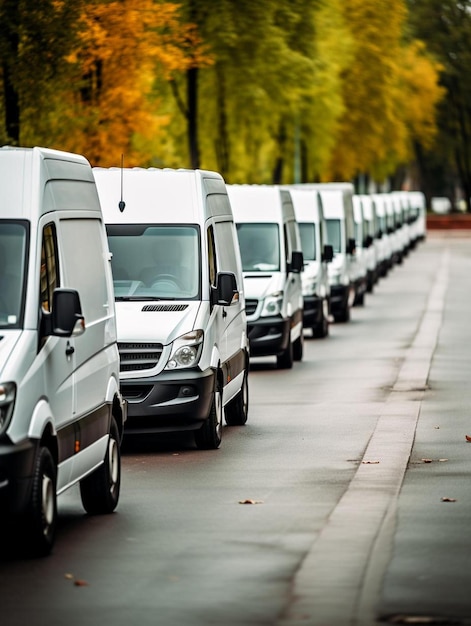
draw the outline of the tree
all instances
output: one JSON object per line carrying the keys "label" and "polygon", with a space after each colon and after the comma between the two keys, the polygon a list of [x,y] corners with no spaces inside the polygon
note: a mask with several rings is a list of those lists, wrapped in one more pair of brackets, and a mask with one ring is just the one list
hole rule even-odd
{"label": "tree", "polygon": [[70,2],[63,0],[43,0],[39,3],[35,0],[0,0],[0,49],[2,84],[2,98],[4,117],[3,140],[13,144],[35,142],[37,138],[48,136],[51,120],[48,114],[65,84],[68,68],[65,58],[75,40],[77,18],[81,9],[81,0]]}
{"label": "tree", "polygon": [[[267,0],[254,3],[250,0],[221,0],[216,11],[208,0],[187,0],[185,18],[190,21],[189,10],[214,63],[197,69],[198,91],[198,155],[202,166],[221,171],[232,182],[291,182],[294,176],[293,165],[298,158],[305,178],[325,156],[332,141],[332,128],[343,107],[339,97],[339,73],[345,62],[348,37],[338,11],[340,0],[318,0],[308,3],[301,0]],[[169,129],[176,143],[181,142],[181,122],[174,116]],[[182,77],[177,74],[172,77],[173,92],[182,93]],[[328,43],[324,46],[319,34],[326,34]],[[184,112],[189,109],[185,102],[180,108]],[[328,15],[327,5],[335,9]]]}
{"label": "tree", "polygon": [[169,78],[171,72],[185,70],[193,62],[187,53],[195,41],[191,26],[182,25],[177,3],[157,3],[152,0],[116,0],[109,2],[89,2],[81,17],[79,44],[68,59],[76,70],[78,88],[72,91],[66,106],[62,111],[63,126],[73,131],[62,134],[61,141],[69,149],[86,154],[94,164],[105,166],[118,163],[123,153],[127,165],[141,165],[150,162],[155,148],[156,138],[169,120],[158,111],[158,102],[153,96],[153,87],[156,73]]}
{"label": "tree", "polygon": [[413,147],[416,141],[429,146],[435,133],[434,117],[436,104],[442,94],[438,85],[438,66],[427,57],[423,46],[414,41],[405,41],[407,9],[403,0],[392,0],[387,3],[380,3],[375,0],[351,0],[344,4],[345,18],[349,26],[354,42],[354,53],[352,62],[344,72],[343,89],[345,112],[341,120],[336,144],[329,167],[324,174],[329,178],[351,179],[359,175],[368,175],[378,181],[393,173],[399,166],[408,162],[414,155]]}
{"label": "tree", "polygon": [[[471,6],[469,1],[461,0],[409,0],[412,27],[417,37],[423,40],[442,65],[441,84],[446,89],[446,95],[439,108],[439,139],[431,157],[421,154],[422,177],[428,182],[432,177],[437,178],[436,164],[441,162],[442,178],[449,180],[448,187],[453,190],[455,180],[461,185],[468,212],[471,211],[471,154],[470,150],[471,128],[471,86],[469,80],[471,69]],[[436,187],[432,189],[439,195],[443,194]]]}

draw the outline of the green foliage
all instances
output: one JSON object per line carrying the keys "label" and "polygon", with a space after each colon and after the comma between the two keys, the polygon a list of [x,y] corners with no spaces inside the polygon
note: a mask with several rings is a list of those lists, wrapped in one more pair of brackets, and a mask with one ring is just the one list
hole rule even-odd
{"label": "green foliage", "polygon": [[[446,69],[443,80],[462,114],[471,98],[462,76],[471,62],[467,43],[470,34],[469,15],[463,17],[460,2],[410,1],[415,30],[424,41],[427,28],[438,36],[426,46],[409,33],[406,0],[256,0],[182,0],[178,4],[157,0],[0,0],[0,56],[3,88],[0,109],[6,120],[0,136],[27,145],[40,144],[84,153],[94,164],[115,165],[124,152],[127,165],[191,166],[197,158],[199,166],[220,171],[229,182],[281,182],[352,177],[366,173],[380,180],[413,157],[413,145],[432,147],[435,133],[435,110],[442,93],[438,84],[440,65],[430,57],[430,49]],[[455,119],[443,117],[448,133],[464,132]],[[454,41],[453,54],[445,55],[447,40]]]}
{"label": "green foliage", "polygon": [[442,65],[441,83],[447,93],[439,108],[438,124],[440,131],[436,149],[429,160],[425,157],[422,162],[423,176],[427,178],[427,170],[435,173],[436,163],[441,162],[443,171],[448,178],[450,187],[454,187],[458,181],[464,192],[464,196],[470,211],[469,200],[471,193],[471,152],[469,147],[471,139],[471,85],[469,79],[471,71],[471,7],[469,1],[449,0],[409,0],[412,29],[417,37],[424,41],[428,49]]}

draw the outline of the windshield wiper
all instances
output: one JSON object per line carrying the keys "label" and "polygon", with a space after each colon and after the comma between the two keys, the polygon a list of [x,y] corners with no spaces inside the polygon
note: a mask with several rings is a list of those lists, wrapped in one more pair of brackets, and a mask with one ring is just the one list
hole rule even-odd
{"label": "windshield wiper", "polygon": [[114,301],[172,301],[177,299],[174,297],[166,297],[146,296],[116,296]]}

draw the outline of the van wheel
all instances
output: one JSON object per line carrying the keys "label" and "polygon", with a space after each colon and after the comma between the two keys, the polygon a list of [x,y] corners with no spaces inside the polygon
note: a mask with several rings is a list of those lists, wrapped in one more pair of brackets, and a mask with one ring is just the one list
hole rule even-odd
{"label": "van wheel", "polygon": [[329,308],[328,301],[324,300],[321,307],[321,320],[317,323],[313,325],[312,330],[312,336],[315,338],[324,338],[328,335],[329,331],[328,312]]}
{"label": "van wheel", "polygon": [[248,387],[248,369],[246,369],[244,373],[243,383],[241,389],[237,395],[225,408],[225,420],[227,425],[232,426],[244,425],[247,421],[248,415],[249,394]]}
{"label": "van wheel", "polygon": [[200,449],[216,449],[220,446],[222,438],[222,421],[223,417],[222,396],[219,383],[217,380],[209,415],[206,420],[204,420],[202,427],[194,432],[196,446]]}
{"label": "van wheel", "polygon": [[293,362],[294,358],[293,353],[293,345],[290,339],[288,345],[283,353],[277,356],[277,369],[291,369],[293,366]]}
{"label": "van wheel", "polygon": [[34,468],[30,503],[24,519],[24,523],[21,528],[26,544],[27,553],[33,556],[45,556],[50,553],[54,543],[57,521],[57,498],[56,493],[57,471],[51,452],[47,447],[40,446]]}
{"label": "van wheel", "polygon": [[304,343],[304,339],[303,332],[301,329],[301,333],[299,337],[295,341],[293,345],[293,360],[296,361],[302,361],[303,355]]}
{"label": "van wheel", "polygon": [[348,322],[350,319],[350,308],[348,304],[349,303],[347,303],[342,310],[334,314],[334,318],[335,322],[344,323]]}
{"label": "van wheel", "polygon": [[115,509],[118,503],[120,490],[121,472],[121,460],[119,431],[114,417],[112,417],[110,428],[110,433],[107,450],[103,464],[91,474],[85,478],[80,483],[80,493],[83,506],[87,513],[92,514],[103,514],[112,513]]}

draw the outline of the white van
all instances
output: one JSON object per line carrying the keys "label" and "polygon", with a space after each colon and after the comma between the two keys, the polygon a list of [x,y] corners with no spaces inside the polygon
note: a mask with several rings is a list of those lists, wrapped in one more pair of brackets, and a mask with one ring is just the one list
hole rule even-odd
{"label": "white van", "polygon": [[417,243],[426,239],[427,230],[426,223],[426,215],[427,211],[426,200],[424,193],[420,191],[410,191],[408,194],[411,207],[412,217],[414,225],[415,242]]}
{"label": "white van", "polygon": [[119,391],[119,364],[110,258],[102,216],[91,167],[86,159],[80,156],[41,148],[1,148],[0,153],[0,497],[2,515],[21,530],[21,541],[34,554],[47,554],[53,546],[57,515],[57,495],[79,481],[83,506],[88,513],[111,513],[117,505],[120,491],[120,444],[127,411]]}
{"label": "white van", "polygon": [[348,322],[350,318],[350,310],[353,305],[357,295],[357,280],[359,276],[355,259],[355,238],[353,208],[353,199],[354,187],[349,183],[327,183],[323,184],[314,184],[320,191],[327,228],[327,241],[333,248],[334,256],[333,261],[329,265],[329,277],[331,293],[331,312],[335,322]]}
{"label": "white van", "polygon": [[197,448],[217,449],[221,442],[224,414],[227,425],[242,425],[247,421],[249,356],[242,274],[236,231],[224,180],[218,173],[199,170],[93,168],[106,224],[112,261],[121,367],[121,390],[129,405],[125,436],[164,432],[193,431]]}
{"label": "white van", "polygon": [[248,332],[252,356],[276,356],[278,368],[284,369],[293,367],[293,360],[300,361],[303,356],[303,300],[301,278],[303,263],[300,236],[290,192],[277,186],[263,185],[228,185],[228,192],[235,219],[242,260],[246,295]]}
{"label": "white van", "polygon": [[353,195],[353,211],[355,219],[355,236],[356,248],[355,255],[357,258],[361,257],[362,263],[366,272],[366,291],[371,294],[378,277],[377,267],[378,263],[377,254],[377,249],[374,244],[375,231],[376,227],[373,203],[370,196],[362,194]]}
{"label": "white van", "polygon": [[302,283],[304,303],[303,325],[305,329],[311,329],[313,337],[322,338],[328,335],[330,311],[330,287],[328,271],[328,264],[333,260],[333,247],[327,243],[327,233],[322,204],[319,192],[314,189],[306,189],[291,187],[290,191],[300,232],[304,264],[304,269],[302,273]]}
{"label": "white van", "polygon": [[390,225],[390,218],[387,211],[387,193],[375,193],[370,195],[374,205],[378,228],[378,237],[380,244],[380,249],[379,253],[380,261],[380,276],[385,277],[388,273],[394,264],[392,238],[392,229]]}

